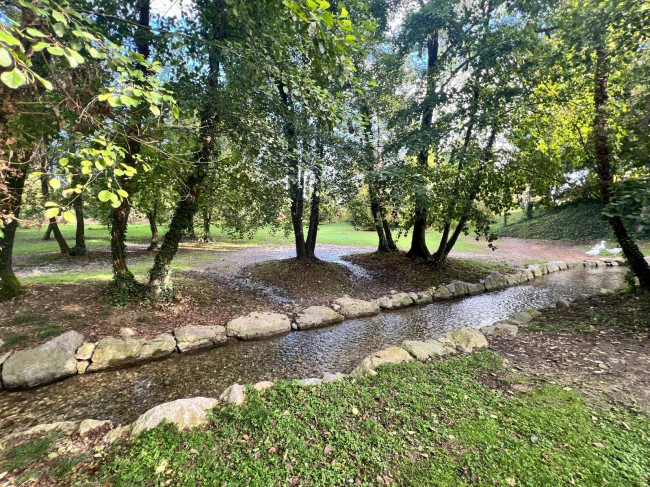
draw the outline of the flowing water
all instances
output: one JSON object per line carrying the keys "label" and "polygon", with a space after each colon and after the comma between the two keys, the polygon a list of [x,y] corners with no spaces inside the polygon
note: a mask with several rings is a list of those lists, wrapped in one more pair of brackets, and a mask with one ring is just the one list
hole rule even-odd
{"label": "flowing water", "polygon": [[601,288],[614,289],[623,284],[624,268],[597,268],[566,271],[544,276],[526,284],[462,299],[409,308],[401,311],[382,313],[374,317],[347,321],[333,327],[292,333],[262,341],[242,342],[231,341],[226,346],[194,354],[175,354],[165,359],[130,368],[78,376],[33,390],[13,392],[0,392],[0,430],[4,433],[41,423],[65,420],[96,419],[110,419],[117,423],[125,423],[133,420],[148,409],[163,402],[185,397],[200,396],[216,397],[233,382],[252,383],[262,380],[288,379],[321,376],[325,372],[348,372],[364,357],[387,346],[398,345],[404,340],[434,339],[462,326],[479,328],[526,309],[548,307],[561,298],[575,298],[581,295],[598,293]]}

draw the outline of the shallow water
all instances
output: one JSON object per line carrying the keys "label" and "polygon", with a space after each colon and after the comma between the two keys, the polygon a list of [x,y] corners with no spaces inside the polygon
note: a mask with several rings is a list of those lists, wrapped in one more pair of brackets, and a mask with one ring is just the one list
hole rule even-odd
{"label": "shallow water", "polygon": [[262,380],[301,378],[320,376],[325,372],[348,372],[366,355],[390,345],[399,345],[403,340],[436,338],[451,330],[464,326],[479,328],[526,309],[547,307],[561,298],[573,298],[583,294],[596,294],[601,288],[614,289],[623,283],[624,268],[596,268],[560,272],[539,278],[529,283],[477,296],[386,313],[370,318],[346,321],[339,325],[322,329],[291,333],[268,340],[251,342],[231,342],[226,346],[195,354],[175,354],[163,360],[125,369],[82,375],[33,390],[0,393],[0,432],[22,429],[38,423],[87,418],[112,420],[119,424],[131,421],[148,409],[163,402],[184,397],[201,396],[217,397],[232,382],[251,383]]}

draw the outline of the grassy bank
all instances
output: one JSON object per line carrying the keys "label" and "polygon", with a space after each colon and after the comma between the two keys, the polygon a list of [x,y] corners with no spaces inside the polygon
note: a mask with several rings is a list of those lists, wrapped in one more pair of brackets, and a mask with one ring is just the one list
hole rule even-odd
{"label": "grassy bank", "polygon": [[415,363],[386,367],[376,377],[313,388],[284,382],[261,395],[254,393],[242,408],[232,407],[216,410],[208,427],[183,434],[165,426],[144,434],[133,442],[114,448],[101,468],[93,475],[81,477],[79,484],[132,486],[151,485],[347,485],[582,485],[645,485],[650,467],[650,422],[647,416],[625,409],[594,413],[577,394],[557,386],[543,386],[524,393],[514,394],[493,378],[501,372],[500,358],[487,351],[473,355],[425,365]]}

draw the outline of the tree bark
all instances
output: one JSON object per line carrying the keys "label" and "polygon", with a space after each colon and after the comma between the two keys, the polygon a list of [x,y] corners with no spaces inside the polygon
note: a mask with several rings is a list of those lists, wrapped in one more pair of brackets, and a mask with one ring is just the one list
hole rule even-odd
{"label": "tree bark", "polygon": [[[606,47],[602,43],[596,50],[596,57],[594,87],[594,100],[595,114],[593,123],[594,137],[594,151],[598,181],[602,201],[605,207],[610,204],[614,196],[613,183],[613,176],[611,166],[611,148],[608,133],[608,62]],[[650,289],[650,265],[646,262],[643,254],[627,230],[620,215],[607,216],[608,221],[627,260],[632,270],[639,280],[641,288]]]}
{"label": "tree bark", "polygon": [[307,237],[305,245],[310,259],[315,258],[315,251],[320,215],[320,195],[322,188],[322,171],[324,155],[324,146],[323,135],[320,127],[317,136],[317,150],[318,160],[315,165],[314,170],[314,183],[312,191],[312,195],[310,209],[310,217]]}
{"label": "tree bark", "polygon": [[203,228],[202,241],[206,244],[210,239],[210,232],[211,216],[211,212],[205,208],[202,213]]}
{"label": "tree bark", "polygon": [[85,241],[85,223],[84,208],[83,193],[78,193],[73,201],[73,206],[75,213],[76,222],[75,241],[75,245],[71,252],[74,255],[84,255],[87,253],[87,249]]}
{"label": "tree bark", "polygon": [[[434,68],[438,59],[438,31],[436,30],[427,37],[427,88],[423,107],[422,130],[425,131],[431,127],[433,120],[433,104],[432,99],[435,92]],[[426,238],[427,218],[428,208],[425,202],[418,198],[415,202],[415,206],[414,223],[412,233],[411,247],[407,254],[407,257],[418,258],[428,258],[430,254],[426,244]],[[418,155],[418,164],[425,168],[428,164],[429,146],[421,149]]]}
{"label": "tree bark", "polygon": [[[11,163],[10,169],[15,173],[5,175],[5,180],[7,187],[7,194],[3,196],[3,200],[1,204],[2,236],[0,236],[0,302],[9,300],[20,294],[21,285],[14,273],[12,263],[13,248],[22,198],[26,177],[29,154],[15,155],[23,160],[19,163]],[[1,129],[6,128],[6,123],[0,119],[0,140],[7,140],[6,131]],[[16,152],[16,147],[3,144],[5,153],[9,153],[12,149]],[[4,118],[4,114],[0,114],[0,118]]]}
{"label": "tree bark", "polygon": [[48,225],[46,229],[46,231],[42,239],[43,241],[47,241],[51,240],[51,235],[53,228],[51,221],[48,221]]}
{"label": "tree bark", "polygon": [[[397,247],[392,236],[392,232],[389,224],[387,219],[384,215],[382,218],[382,223],[387,244],[387,246],[389,251],[396,251]],[[385,211],[382,207],[382,215],[386,214]]]}
{"label": "tree bark", "polygon": [[146,250],[154,250],[158,248],[159,242],[159,234],[157,224],[157,212],[158,202],[154,201],[153,205],[151,210],[147,212],[147,220],[148,218],[151,233],[151,237],[150,244]]}

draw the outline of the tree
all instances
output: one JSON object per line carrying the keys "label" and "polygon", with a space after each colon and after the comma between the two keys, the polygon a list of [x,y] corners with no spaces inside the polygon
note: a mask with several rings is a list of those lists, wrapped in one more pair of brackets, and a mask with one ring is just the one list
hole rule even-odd
{"label": "tree", "polygon": [[[85,119],[77,122],[92,122],[91,112],[84,111],[78,98],[70,96],[74,86],[74,78],[64,76],[89,59],[99,59],[109,69],[120,72],[120,76],[101,100],[118,107],[126,102],[139,102],[158,107],[164,100],[152,97],[154,93],[160,97],[159,83],[149,77],[144,78],[138,93],[133,93],[131,77],[134,73],[129,55],[97,33],[86,17],[74,9],[44,0],[38,3],[20,0],[19,6],[3,4],[3,15],[7,22],[0,23],[0,95],[3,101],[0,111],[0,142],[2,150],[0,161],[1,216],[2,220],[0,239],[0,300],[10,299],[20,292],[20,284],[13,273],[12,264],[13,244],[21,207],[24,185],[34,152],[34,144],[41,138],[40,133],[45,125],[31,112],[20,110],[20,101],[25,98],[47,105],[52,97],[66,104],[70,111]],[[116,157],[111,144],[105,143],[102,147],[93,151],[94,156],[103,161],[95,166],[113,165]],[[51,201],[45,203],[47,219],[57,216],[62,208],[60,204]],[[58,166],[65,167],[68,161],[61,159]],[[65,213],[69,220],[75,219],[71,213]],[[93,173],[88,160],[88,173]],[[118,200],[119,196],[106,190]]]}

